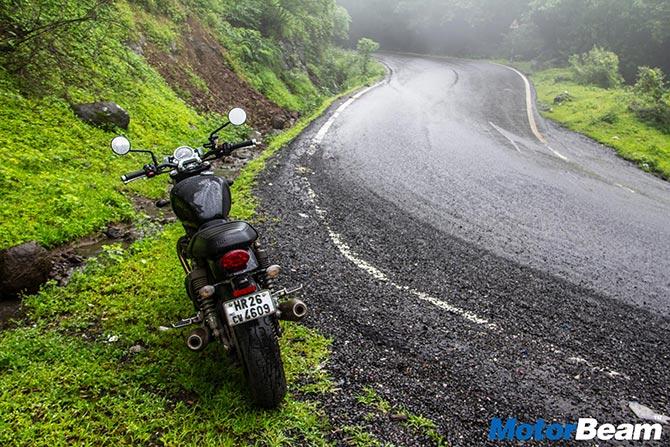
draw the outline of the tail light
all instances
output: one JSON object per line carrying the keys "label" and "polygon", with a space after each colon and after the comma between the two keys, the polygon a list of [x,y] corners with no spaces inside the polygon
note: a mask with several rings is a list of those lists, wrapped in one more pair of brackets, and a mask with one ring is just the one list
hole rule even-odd
{"label": "tail light", "polygon": [[247,275],[244,275],[233,278],[232,283],[232,294],[234,298],[236,298],[250,294],[256,292],[257,288],[256,284]]}
{"label": "tail light", "polygon": [[257,287],[253,284],[251,284],[246,287],[239,289],[233,289],[232,293],[234,298],[236,298],[251,294],[257,290]]}
{"label": "tail light", "polygon": [[219,263],[220,267],[224,270],[230,272],[236,272],[244,269],[247,265],[249,261],[250,257],[249,253],[245,250],[237,249],[239,250],[233,250],[225,254],[220,258]]}

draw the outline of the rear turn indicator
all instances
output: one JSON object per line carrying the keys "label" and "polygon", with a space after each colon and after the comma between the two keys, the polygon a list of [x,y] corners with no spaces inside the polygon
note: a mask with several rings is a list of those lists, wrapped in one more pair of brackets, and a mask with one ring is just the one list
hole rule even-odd
{"label": "rear turn indicator", "polygon": [[247,265],[249,261],[250,257],[249,253],[245,250],[234,250],[225,254],[220,258],[219,263],[220,267],[224,270],[230,272],[236,272],[244,269]]}

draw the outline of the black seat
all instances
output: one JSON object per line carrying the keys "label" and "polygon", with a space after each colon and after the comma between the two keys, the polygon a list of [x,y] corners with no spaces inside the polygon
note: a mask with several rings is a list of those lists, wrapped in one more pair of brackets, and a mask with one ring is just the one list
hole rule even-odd
{"label": "black seat", "polygon": [[188,256],[192,258],[207,259],[214,258],[236,248],[246,248],[257,240],[258,236],[257,232],[252,226],[245,222],[241,221],[233,221],[217,220],[206,224],[193,236],[188,248]]}

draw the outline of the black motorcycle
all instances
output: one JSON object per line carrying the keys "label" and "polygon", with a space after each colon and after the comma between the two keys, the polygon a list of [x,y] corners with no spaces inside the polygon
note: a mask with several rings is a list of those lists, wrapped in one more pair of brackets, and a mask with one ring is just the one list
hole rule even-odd
{"label": "black motorcycle", "polygon": [[241,361],[254,403],[261,408],[275,408],[280,404],[286,392],[286,381],[278,341],[281,331],[279,320],[300,321],[308,310],[301,300],[284,298],[301,288],[276,290],[275,282],[281,270],[279,266],[269,263],[267,251],[262,248],[257,231],[249,223],[227,219],[231,206],[230,181],[214,175],[211,162],[229,154],[236,149],[253,146],[257,143],[252,140],[236,144],[219,143],[217,133],[230,124],[241,125],[246,121],[246,113],[237,107],[229,113],[227,122],[211,133],[202,150],[182,145],[160,163],[152,152],[147,150],[132,150],[129,140],[121,135],[112,140],[112,151],[118,155],[125,155],[131,152],[148,154],[152,160],[140,170],[121,176],[124,183],[169,173],[173,185],[170,194],[172,208],[187,233],[177,241],[177,255],[186,274],[185,283],[186,292],[194,304],[196,315],[173,324],[173,329],[197,325],[187,338],[187,347],[193,351],[202,351],[212,341],[221,343],[227,351]]}

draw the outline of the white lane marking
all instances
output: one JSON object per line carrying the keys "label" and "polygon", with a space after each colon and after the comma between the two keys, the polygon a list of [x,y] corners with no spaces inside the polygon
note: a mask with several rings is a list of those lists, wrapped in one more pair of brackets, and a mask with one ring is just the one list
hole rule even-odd
{"label": "white lane marking", "polygon": [[455,306],[443,300],[434,297],[428,294],[414,289],[408,286],[403,286],[391,281],[387,275],[377,268],[359,257],[342,239],[341,235],[332,230],[326,219],[326,211],[321,208],[316,202],[316,195],[308,181],[304,179],[308,196],[312,203],[317,214],[329,235],[330,239],[338,250],[345,258],[377,280],[387,284],[402,292],[406,292],[411,294],[423,301],[429,302],[437,307],[459,316],[470,322],[483,326],[490,330],[498,332],[499,330],[498,326],[479,316],[474,313]]}
{"label": "white lane marking", "polygon": [[619,183],[614,183],[614,185],[627,191],[635,195],[636,191],[630,188]]}
{"label": "white lane marking", "polygon": [[317,145],[321,143],[330,129],[332,125],[342,112],[351,105],[354,101],[362,96],[371,90],[383,84],[385,81],[381,81],[357,93],[340,105],[319,130],[313,139],[313,143]]}
{"label": "white lane marking", "polygon": [[503,129],[496,125],[494,123],[489,121],[489,124],[505,138],[510,142],[519,153],[521,153],[521,150],[513,139],[509,137]]}
{"label": "white lane marking", "polygon": [[556,156],[565,161],[569,161],[569,159],[548,145],[547,146]]}
{"label": "white lane marking", "polygon": [[526,102],[527,116],[531,130],[538,140],[543,144],[547,144],[545,137],[541,134],[539,130],[535,119],[534,112],[532,97],[532,92],[531,88],[530,83],[526,76],[519,71],[512,67],[501,64],[493,63],[506,68],[514,72],[520,76],[524,82],[526,95]]}
{"label": "white lane marking", "polygon": [[[341,235],[332,230],[326,218],[327,212],[316,203],[316,195],[306,177],[303,177],[308,197],[334,245],[345,258],[377,280],[385,283],[401,291],[409,293],[421,300],[428,302],[442,309],[457,315],[473,323],[480,325],[489,330],[498,333],[502,333],[502,329],[495,323],[487,320],[470,311],[465,310],[430,295],[407,286],[403,286],[395,283],[383,272],[357,255],[343,240]],[[369,91],[383,84],[384,80],[363,90],[338,107],[335,113],[321,127],[313,139],[307,153],[312,156],[337,117],[356,100]],[[583,363],[590,367],[592,371],[605,373],[608,377],[613,379],[619,377],[630,380],[628,376],[608,368],[598,366],[580,357],[569,357],[567,361],[578,359]],[[562,357],[565,355],[563,351],[550,342],[548,346],[550,351]]]}

